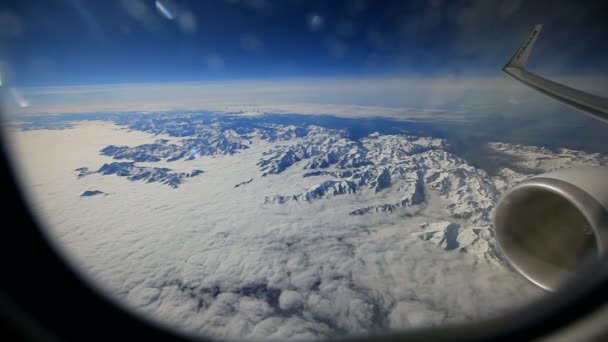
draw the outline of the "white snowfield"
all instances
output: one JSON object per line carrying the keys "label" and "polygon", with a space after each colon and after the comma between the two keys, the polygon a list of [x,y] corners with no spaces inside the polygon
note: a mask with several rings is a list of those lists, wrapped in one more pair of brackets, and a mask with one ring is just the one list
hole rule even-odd
{"label": "white snowfield", "polygon": [[[80,178],[74,170],[85,166],[93,170],[117,160],[98,152],[110,145],[139,146],[165,138],[178,145],[182,139],[132,130],[110,123],[93,121],[62,130],[11,131],[10,137],[22,182],[52,241],[89,281],[118,301],[159,322],[193,333],[225,338],[309,339],[433,325],[492,317],[538,297],[542,292],[505,266],[495,246],[490,222],[491,212],[501,193],[529,175],[504,168],[494,177],[445,150],[447,142],[440,139],[373,134],[356,143],[339,131],[310,126],[306,135],[298,137],[288,126],[276,126],[276,140],[259,135],[240,137],[232,130],[231,137],[248,146],[231,154],[218,153],[173,161],[140,162],[134,165],[164,167],[183,172],[203,170],[202,174],[185,179],[176,189],[158,182],[132,181],[123,176],[92,173]],[[607,157],[571,150],[551,151],[542,148],[496,143],[489,148],[519,157],[520,166],[537,172],[579,165],[607,164]],[[82,192],[96,190],[106,194],[82,197]]]}

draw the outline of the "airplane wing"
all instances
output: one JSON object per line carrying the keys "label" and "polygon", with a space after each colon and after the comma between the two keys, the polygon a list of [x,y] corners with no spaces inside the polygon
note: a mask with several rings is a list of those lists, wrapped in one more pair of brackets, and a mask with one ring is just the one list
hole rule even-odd
{"label": "airplane wing", "polygon": [[596,118],[608,123],[608,98],[602,97],[581,91],[559,83],[550,80],[527,71],[526,66],[527,61],[536,40],[542,28],[542,25],[536,25],[526,40],[525,40],[502,70],[514,78],[534,89],[563,103],[567,104],[588,114]]}

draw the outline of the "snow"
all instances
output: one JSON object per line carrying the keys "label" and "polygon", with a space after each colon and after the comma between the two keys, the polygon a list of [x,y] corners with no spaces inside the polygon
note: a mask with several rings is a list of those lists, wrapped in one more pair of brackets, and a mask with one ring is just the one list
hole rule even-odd
{"label": "snow", "polygon": [[[136,147],[165,139],[178,146],[184,140],[161,133],[126,129],[113,123],[87,122],[62,130],[11,131],[11,142],[29,200],[45,224],[47,234],[70,263],[94,286],[118,299],[140,313],[166,325],[191,332],[218,337],[287,339],[333,337],[343,334],[434,325],[492,317],[539,296],[542,292],[505,267],[496,248],[489,220],[491,210],[502,192],[528,175],[506,168],[493,177],[445,150],[441,139],[374,135],[355,142],[335,132],[313,127],[303,134],[298,127],[279,126],[238,138],[233,131],[226,135],[248,146],[235,153],[214,153],[187,160],[134,163],[139,166],[169,168],[177,172],[200,169],[206,172],[183,181],[178,188],[94,173],[79,178],[76,169],[84,167],[94,170],[116,159],[98,152],[109,145]],[[277,173],[265,173],[261,160],[273,160],[299,144],[310,153]],[[603,157],[563,151],[571,161],[563,164],[528,160],[526,165],[572,165],[578,163],[602,163]],[[326,151],[341,151],[361,163],[342,163],[340,158],[328,158]],[[295,195],[304,200],[264,204],[266,197]],[[373,210],[361,215],[348,215],[359,208],[394,206],[391,210]],[[79,195],[90,189],[102,189],[107,195],[83,199]],[[315,157],[328,161],[327,168],[309,163]],[[540,150],[537,157],[563,158]],[[508,145],[511,154],[528,148]],[[323,171],[307,178],[302,175],[317,171]]]}

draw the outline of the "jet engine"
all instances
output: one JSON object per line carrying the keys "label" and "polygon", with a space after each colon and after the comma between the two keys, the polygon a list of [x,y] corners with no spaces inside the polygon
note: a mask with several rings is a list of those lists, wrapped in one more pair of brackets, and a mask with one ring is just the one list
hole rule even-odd
{"label": "jet engine", "polygon": [[[603,255],[608,250],[608,167],[586,167],[554,171],[527,179],[506,193],[495,209],[494,216],[495,233],[498,246],[512,266],[532,282],[547,290],[554,291],[582,265]],[[537,75],[526,70],[527,60],[542,28],[540,24],[535,26],[527,38],[503,68],[506,73],[531,88],[604,122],[608,124],[608,99],[572,88]]]}
{"label": "jet engine", "polygon": [[597,258],[608,250],[608,167],[583,167],[554,171],[529,178],[508,191],[499,202],[494,213],[494,224],[497,244],[510,264],[530,281],[547,290],[554,291],[582,265]]}

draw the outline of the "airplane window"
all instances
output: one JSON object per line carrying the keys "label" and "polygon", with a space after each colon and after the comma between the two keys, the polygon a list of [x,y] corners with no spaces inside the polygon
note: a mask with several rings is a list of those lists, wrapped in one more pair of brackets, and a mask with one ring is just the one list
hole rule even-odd
{"label": "airplane window", "polygon": [[54,1],[4,1],[0,6],[0,92],[3,132],[21,188],[53,248],[89,285],[119,305],[170,330],[223,339],[315,340],[469,322],[499,317],[558,290],[582,265],[601,256],[608,247],[608,92],[605,6],[591,1],[302,1],[236,0],[215,1],[143,0],[101,1],[58,0]]}

